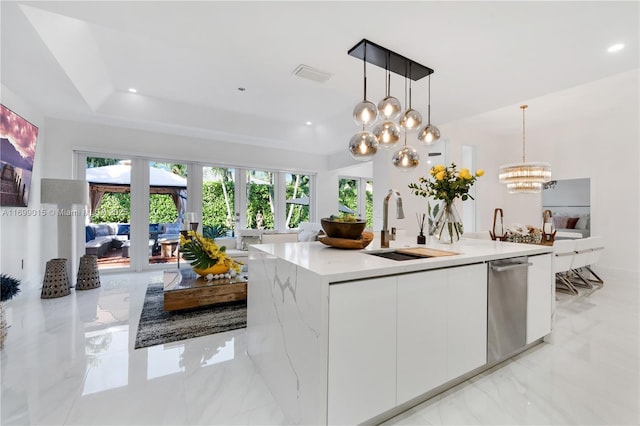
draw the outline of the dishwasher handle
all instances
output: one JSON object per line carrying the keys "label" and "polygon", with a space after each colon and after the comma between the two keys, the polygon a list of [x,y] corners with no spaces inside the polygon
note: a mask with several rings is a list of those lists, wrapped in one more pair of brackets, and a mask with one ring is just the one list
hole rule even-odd
{"label": "dishwasher handle", "polygon": [[516,269],[525,268],[526,268],[533,265],[533,263],[529,262],[525,263],[516,263],[505,265],[498,266],[494,265],[491,265],[491,269],[496,272],[502,272]]}

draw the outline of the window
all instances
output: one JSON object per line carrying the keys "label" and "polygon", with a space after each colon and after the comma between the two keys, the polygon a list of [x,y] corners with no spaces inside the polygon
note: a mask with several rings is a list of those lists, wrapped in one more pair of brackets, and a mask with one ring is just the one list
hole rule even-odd
{"label": "window", "polygon": [[[238,228],[273,230],[279,232],[298,228],[301,222],[316,220],[315,189],[315,175],[288,171],[251,169],[211,164],[186,163],[173,163],[170,159],[130,158],[116,154],[77,152],[79,163],[78,175],[84,174],[91,185],[91,216],[87,221],[85,250],[98,255],[100,268],[130,267],[136,270],[151,269],[158,263],[169,264],[177,261],[177,245],[185,211],[195,212],[201,223],[199,229],[210,235],[233,236]],[[103,240],[116,241],[112,244],[101,244],[90,237],[99,231]],[[131,187],[136,190],[131,197]]]}
{"label": "window", "polygon": [[286,201],[287,206],[286,213],[285,229],[298,229],[300,222],[310,222],[310,185],[311,177],[308,175],[285,173]]}
{"label": "window", "polygon": [[354,214],[359,218],[364,218],[367,222],[367,228],[373,228],[373,181],[365,178],[340,178],[338,186],[338,196],[339,204],[338,209],[340,213]]}
{"label": "window", "polygon": [[214,167],[204,166],[203,171],[202,204],[203,230],[206,226],[213,234],[218,236],[227,235],[231,236],[234,235],[235,225],[235,180],[236,170],[232,168]]}
{"label": "window", "polygon": [[274,195],[274,186],[275,178],[274,173],[269,171],[246,170],[246,189],[247,193],[246,218],[246,229],[274,229],[275,208]]}

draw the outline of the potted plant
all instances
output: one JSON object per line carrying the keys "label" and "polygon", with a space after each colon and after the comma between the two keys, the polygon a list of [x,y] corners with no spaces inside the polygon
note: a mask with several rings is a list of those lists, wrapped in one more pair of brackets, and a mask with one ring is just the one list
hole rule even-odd
{"label": "potted plant", "polygon": [[4,273],[0,275],[0,285],[1,283],[0,291],[0,349],[2,349],[7,328],[4,309],[4,302],[13,298],[16,294],[20,292],[19,286],[21,281]]}

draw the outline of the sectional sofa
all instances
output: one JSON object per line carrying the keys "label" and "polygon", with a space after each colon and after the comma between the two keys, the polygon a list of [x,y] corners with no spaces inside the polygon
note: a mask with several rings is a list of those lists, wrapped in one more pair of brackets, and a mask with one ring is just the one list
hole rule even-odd
{"label": "sectional sofa", "polygon": [[[103,257],[111,250],[121,248],[129,240],[130,232],[130,224],[126,223],[88,223],[85,228],[85,250],[86,254],[99,256],[98,258]],[[150,256],[159,250],[159,245],[162,241],[179,239],[180,223],[155,223],[149,225],[149,236]]]}

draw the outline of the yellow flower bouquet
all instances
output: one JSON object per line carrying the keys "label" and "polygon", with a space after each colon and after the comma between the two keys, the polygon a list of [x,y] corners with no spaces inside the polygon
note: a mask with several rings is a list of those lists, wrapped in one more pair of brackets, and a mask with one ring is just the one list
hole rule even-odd
{"label": "yellow flower bouquet", "polygon": [[428,204],[429,216],[429,224],[433,226],[433,234],[442,242],[454,243],[458,241],[463,232],[462,222],[453,204],[455,199],[460,198],[464,201],[473,198],[468,192],[479,177],[483,176],[484,172],[481,168],[472,175],[468,169],[464,168],[457,170],[454,162],[448,167],[441,164],[434,166],[430,169],[428,177],[418,177],[418,183],[410,183],[408,186],[415,195],[441,200],[445,203],[441,209],[434,208],[435,219],[431,219],[431,208]]}
{"label": "yellow flower bouquet", "polygon": [[197,274],[205,276],[210,273],[215,274],[225,273],[232,269],[240,273],[242,264],[236,261],[227,255],[225,246],[218,246],[213,240],[202,235],[194,231],[187,231],[186,236],[181,233],[180,240],[180,248],[185,259],[190,262],[192,267]]}
{"label": "yellow flower bouquet", "polygon": [[415,195],[451,202],[460,197],[464,201],[473,197],[469,194],[469,190],[474,184],[478,177],[483,176],[484,172],[482,169],[477,170],[473,176],[468,169],[462,168],[457,172],[455,163],[447,167],[441,164],[434,166],[430,169],[428,177],[418,177],[418,183],[411,183],[407,186],[412,190]]}

